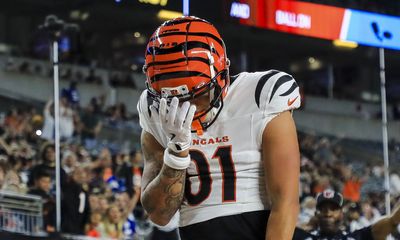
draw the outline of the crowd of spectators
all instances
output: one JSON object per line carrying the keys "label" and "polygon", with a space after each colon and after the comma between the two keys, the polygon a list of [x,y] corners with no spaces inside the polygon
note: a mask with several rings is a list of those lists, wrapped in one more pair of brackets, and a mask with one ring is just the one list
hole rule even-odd
{"label": "crowd of spectators", "polygon": [[[345,226],[347,231],[352,232],[372,224],[379,220],[385,213],[385,205],[384,170],[383,163],[373,163],[366,161],[356,161],[344,153],[343,149],[338,140],[327,137],[315,136],[312,134],[300,134],[301,165],[300,192],[301,209],[298,220],[298,226],[307,230],[315,229],[316,220],[315,218],[316,204],[315,196],[319,193],[326,189],[333,189],[341,193],[345,200],[344,212],[345,214]],[[392,206],[398,203],[400,198],[400,179],[397,171],[393,168],[390,174],[390,184],[391,202]],[[394,142],[390,149],[391,151],[392,161],[399,161],[400,158],[394,157],[399,150]]]}
{"label": "crowd of spectators", "polygon": [[[137,89],[134,77],[131,71],[116,71],[112,69],[108,69],[104,72],[97,68],[95,62],[90,66],[84,67],[80,67],[64,65],[60,65],[60,78],[72,82],[87,83],[100,85],[107,84],[112,87],[121,87]],[[18,61],[11,57],[9,57],[6,62],[4,68],[5,71],[23,74],[28,74],[32,76],[47,77],[53,77],[53,69],[49,63],[44,61],[20,60]]]}
{"label": "crowd of spectators", "polygon": [[[138,229],[133,210],[138,211],[136,219],[140,219],[144,216],[138,203],[140,188],[140,175],[142,163],[140,150],[125,148],[112,148],[106,145],[99,145],[98,136],[102,128],[102,122],[109,122],[118,125],[120,121],[128,121],[130,117],[126,112],[124,106],[120,104],[105,110],[98,99],[93,99],[87,107],[81,109],[73,104],[79,104],[76,98],[77,93],[64,88],[61,95],[60,104],[60,118],[61,158],[62,220],[61,227],[62,231],[67,233],[97,237],[107,237],[120,239],[124,237],[131,238]],[[0,189],[21,194],[32,194],[42,197],[44,203],[43,207],[44,221],[43,229],[50,233],[55,231],[55,163],[54,132],[54,118],[53,101],[49,100],[46,104],[41,115],[34,107],[24,111],[13,107],[5,114],[0,123]],[[139,224],[140,234],[148,234],[149,225],[145,219]],[[71,93],[76,97],[71,99]]]}
{"label": "crowd of spectators", "polygon": [[[98,142],[103,123],[114,124],[131,119],[122,104],[104,110],[100,99],[93,99],[89,105],[80,110],[79,103],[79,93],[73,92],[74,86],[63,91],[60,102],[61,152],[62,220],[61,227],[63,232],[94,237],[129,238],[149,235],[151,231],[159,233],[162,228],[154,227],[146,218],[139,201],[141,172],[143,165],[140,149],[112,148],[106,145],[94,152],[92,147]],[[345,209],[347,230],[353,231],[377,221],[385,212],[383,178],[383,166],[379,164],[356,161],[344,152],[339,140],[334,138],[301,133],[299,137],[301,152],[301,187],[300,192],[301,210],[298,221],[299,226],[308,230],[315,227],[315,195],[327,188],[341,192],[346,200]],[[43,198],[44,231],[55,232],[55,160],[52,101],[48,101],[42,114],[33,107],[23,111],[12,107],[0,123],[0,189],[23,194],[27,193],[40,196]],[[392,203],[396,203],[400,195],[400,176],[393,170],[390,176]],[[391,145],[391,156],[398,160],[399,144],[394,141]],[[175,230],[173,226],[164,231]],[[37,129],[42,129],[42,134],[38,134]]]}

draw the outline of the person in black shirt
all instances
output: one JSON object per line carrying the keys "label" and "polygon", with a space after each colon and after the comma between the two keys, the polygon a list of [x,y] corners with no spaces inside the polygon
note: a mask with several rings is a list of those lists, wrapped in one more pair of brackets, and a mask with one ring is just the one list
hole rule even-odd
{"label": "person in black shirt", "polygon": [[50,193],[51,187],[51,176],[45,171],[38,171],[35,175],[34,186],[29,189],[28,194],[36,195],[41,197],[43,202],[43,225],[44,229],[48,232],[54,232],[56,224],[55,200]]}
{"label": "person in black shirt", "polygon": [[[47,142],[42,145],[41,150],[41,157],[42,163],[39,164],[34,166],[30,169],[30,172],[28,182],[28,186],[31,187],[34,185],[34,179],[36,179],[36,177],[44,172],[50,176],[51,178],[51,193],[55,193],[56,176],[55,159],[55,146],[52,142]],[[67,178],[67,174],[63,168],[60,168],[60,181],[62,187]]]}
{"label": "person in black shirt", "polygon": [[88,192],[84,190],[83,185],[86,180],[85,172],[83,168],[75,168],[71,174],[70,178],[66,181],[62,189],[62,204],[61,202],[62,209],[61,216],[62,214],[61,228],[63,232],[67,233],[83,235],[84,233],[84,228],[87,223],[89,223],[90,215],[89,197]]}
{"label": "person in black shirt", "polygon": [[358,230],[351,233],[346,232],[341,229],[343,217],[343,196],[339,193],[328,189],[321,193],[317,197],[317,209],[316,213],[317,225],[317,229],[310,232],[305,231],[297,227],[294,234],[293,240],[384,240],[391,233],[395,231],[397,226],[400,222],[400,207],[396,208],[390,216],[386,216],[370,226]]}

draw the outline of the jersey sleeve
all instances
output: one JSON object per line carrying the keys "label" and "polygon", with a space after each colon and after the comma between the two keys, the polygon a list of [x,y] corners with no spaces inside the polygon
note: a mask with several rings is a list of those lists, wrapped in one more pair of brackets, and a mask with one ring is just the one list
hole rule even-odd
{"label": "jersey sleeve", "polygon": [[151,116],[151,112],[149,107],[150,107],[152,103],[152,99],[147,96],[147,92],[148,91],[144,90],[141,95],[139,99],[139,101],[137,105],[137,109],[139,114],[139,123],[143,130],[149,133],[164,147],[166,147],[168,139],[166,137],[163,133],[161,128],[157,120],[158,119],[154,119],[154,116]]}
{"label": "jersey sleeve", "polygon": [[147,96],[147,92],[146,90],[142,92],[142,93],[137,104],[137,110],[139,114],[139,123],[143,130],[148,131],[146,132],[151,132],[151,128],[150,126],[152,123],[151,118],[151,114],[149,106],[152,104],[149,100]]}
{"label": "jersey sleeve", "polygon": [[290,75],[284,72],[279,71],[275,70],[271,70],[266,72],[262,75],[258,81],[255,92],[255,100],[257,105],[264,115],[265,116],[275,115],[288,110],[292,110],[300,107],[300,103],[301,101],[300,97],[299,88],[294,78]]}

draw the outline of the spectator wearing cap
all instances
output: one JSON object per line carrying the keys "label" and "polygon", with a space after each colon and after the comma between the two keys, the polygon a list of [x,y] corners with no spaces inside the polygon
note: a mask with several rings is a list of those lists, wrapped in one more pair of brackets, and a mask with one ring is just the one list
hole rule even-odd
{"label": "spectator wearing cap", "polygon": [[400,222],[400,207],[397,207],[390,216],[386,216],[374,224],[367,227],[362,228],[351,233],[342,230],[343,220],[343,197],[341,194],[330,189],[328,189],[317,195],[316,217],[317,221],[317,229],[308,232],[297,227],[293,238],[295,240],[383,240],[391,233],[395,231],[397,226]]}

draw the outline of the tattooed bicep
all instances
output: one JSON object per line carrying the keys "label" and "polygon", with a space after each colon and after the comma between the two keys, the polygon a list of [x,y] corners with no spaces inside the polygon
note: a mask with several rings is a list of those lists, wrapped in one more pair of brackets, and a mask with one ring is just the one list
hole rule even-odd
{"label": "tattooed bicep", "polygon": [[163,159],[164,149],[151,134],[145,131],[142,131],[141,138],[141,147],[143,155],[144,161],[144,167],[142,179],[142,192],[146,187],[159,173],[163,165]]}

